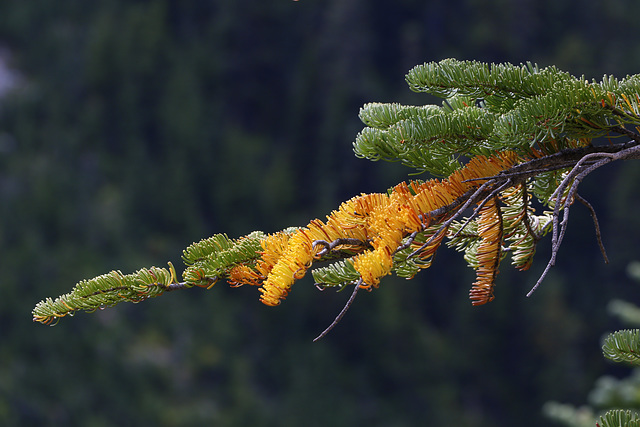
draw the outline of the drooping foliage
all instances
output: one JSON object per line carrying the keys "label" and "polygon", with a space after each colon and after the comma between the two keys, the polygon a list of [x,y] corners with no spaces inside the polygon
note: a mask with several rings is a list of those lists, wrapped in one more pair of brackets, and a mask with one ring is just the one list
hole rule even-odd
{"label": "drooping foliage", "polygon": [[[606,75],[600,82],[574,77],[553,67],[541,68],[535,65],[488,64],[450,59],[417,66],[405,76],[410,89],[444,98],[441,105],[410,106],[375,103],[364,105],[359,114],[366,127],[357,135],[354,145],[355,155],[372,160],[399,161],[419,172],[428,172],[440,178],[402,182],[383,193],[361,194],[346,201],[322,220],[316,218],[303,227],[291,228],[272,234],[254,232],[234,240],[220,234],[193,244],[182,254],[186,267],[180,281],[173,270],[151,268],[126,276],[116,271],[78,284],[69,294],[40,302],[33,311],[34,320],[47,324],[79,310],[93,310],[122,301],[139,301],[172,290],[195,286],[209,288],[222,279],[236,286],[247,284],[260,286],[260,300],[267,305],[277,305],[286,297],[294,283],[310,271],[318,287],[377,289],[384,277],[391,274],[411,278],[430,265],[442,243],[461,252],[477,276],[469,295],[474,306],[492,301],[500,263],[507,255],[518,270],[530,268],[538,240],[551,232],[553,252],[541,280],[552,265],[566,229],[569,207],[577,199],[591,210],[598,238],[599,229],[594,210],[577,192],[578,184],[593,170],[612,161],[637,157],[640,138],[640,77],[632,76],[620,80]],[[594,140],[604,136],[610,139],[603,145]],[[613,137],[624,137],[624,142],[613,144]]]}

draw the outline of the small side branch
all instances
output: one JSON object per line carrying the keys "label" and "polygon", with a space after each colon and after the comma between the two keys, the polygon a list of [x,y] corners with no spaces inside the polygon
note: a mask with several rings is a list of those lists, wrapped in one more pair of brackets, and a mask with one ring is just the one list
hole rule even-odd
{"label": "small side branch", "polygon": [[[579,159],[562,181],[552,196],[556,201],[553,214],[552,253],[549,261],[543,272],[533,287],[526,296],[528,297],[532,295],[547,275],[551,267],[555,265],[558,251],[565,234],[569,216],[570,206],[574,199],[578,200],[582,199],[577,193],[578,186],[586,176],[600,167],[616,160],[633,159],[640,158],[640,146],[634,144],[616,152],[598,152],[586,154]],[[602,252],[606,262],[608,259],[602,243],[598,222],[591,205],[587,203],[586,206],[591,211],[595,226],[597,238]],[[562,221],[559,220],[561,208],[564,212]],[[567,195],[561,200],[565,191]]]}

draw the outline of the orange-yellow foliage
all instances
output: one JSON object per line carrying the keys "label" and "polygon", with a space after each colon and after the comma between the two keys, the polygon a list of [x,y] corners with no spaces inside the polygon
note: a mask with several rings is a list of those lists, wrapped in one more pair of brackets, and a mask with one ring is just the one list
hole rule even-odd
{"label": "orange-yellow foliage", "polygon": [[501,256],[501,248],[503,235],[502,220],[500,214],[500,210],[496,198],[488,199],[484,206],[480,209],[478,224],[478,233],[481,238],[481,241],[477,250],[477,255],[478,266],[476,270],[476,281],[473,285],[470,291],[470,298],[473,305],[481,305],[486,303],[492,301],[494,297],[493,292],[495,278],[498,273],[498,268]]}
{"label": "orange-yellow foliage", "polygon": [[[302,278],[323,246],[313,246],[316,241],[332,242],[338,239],[356,239],[371,246],[350,246],[349,249],[362,252],[353,257],[354,267],[361,277],[363,287],[377,287],[381,278],[391,273],[393,266],[393,256],[405,237],[412,233],[422,231],[428,226],[442,222],[446,215],[431,217],[429,213],[450,205],[458,198],[481,185],[483,180],[513,166],[521,160],[515,153],[507,151],[491,157],[478,156],[470,160],[466,166],[456,171],[444,180],[433,179],[425,182],[400,183],[389,194],[377,193],[359,195],[345,202],[328,216],[326,222],[316,219],[290,236],[284,233],[267,236],[262,244],[264,251],[255,269],[242,267],[232,270],[234,282],[256,284],[257,278],[263,278],[261,301],[268,305],[277,305],[288,293],[295,280]],[[472,292],[472,299],[476,305],[493,297],[485,291],[495,276],[495,269],[491,267],[502,239],[494,218],[496,206],[495,201],[489,201],[480,214],[482,243],[478,255],[480,262],[477,281]],[[431,257],[444,237],[442,232],[425,250],[420,257],[426,259]],[[245,281],[242,277],[243,273],[248,275]]]}

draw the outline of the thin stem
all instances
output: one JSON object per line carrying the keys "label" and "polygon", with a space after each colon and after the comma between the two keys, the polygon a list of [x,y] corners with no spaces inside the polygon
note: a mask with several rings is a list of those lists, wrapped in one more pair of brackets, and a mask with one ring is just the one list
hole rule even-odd
{"label": "thin stem", "polygon": [[531,224],[531,219],[529,213],[530,213],[529,208],[529,196],[528,189],[526,183],[523,183],[523,204],[525,211],[523,221],[529,235],[531,235],[533,239],[535,246],[542,237],[542,236],[534,231]]}
{"label": "thin stem", "polygon": [[315,342],[319,340],[328,334],[341,320],[348,310],[352,304],[360,287],[363,282],[360,278],[355,285],[352,293],[349,299],[346,304],[338,315],[330,325],[319,335],[312,341]]}
{"label": "thin stem", "polygon": [[338,246],[344,245],[361,246],[365,247],[369,245],[369,243],[355,238],[338,238],[331,242],[324,240],[315,240],[311,246],[315,249],[316,246],[323,246],[325,247],[316,254],[321,257],[327,254]]}
{"label": "thin stem", "polygon": [[608,264],[609,260],[602,240],[602,236],[600,231],[599,222],[595,210],[591,204],[585,199],[576,193],[576,199],[582,203],[583,205],[587,207],[590,212],[593,221],[596,234],[597,241],[602,255],[606,264]]}
{"label": "thin stem", "polygon": [[177,290],[188,289],[192,287],[185,282],[181,282],[179,283],[173,283],[165,287],[165,292],[169,292]]}
{"label": "thin stem", "polygon": [[622,126],[612,126],[611,130],[617,133],[619,133],[628,137],[637,143],[640,144],[640,134],[630,131]]}
{"label": "thin stem", "polygon": [[394,254],[403,250],[407,248],[412,244],[419,232],[420,231],[415,231],[410,234],[406,242],[398,247],[395,251]]}

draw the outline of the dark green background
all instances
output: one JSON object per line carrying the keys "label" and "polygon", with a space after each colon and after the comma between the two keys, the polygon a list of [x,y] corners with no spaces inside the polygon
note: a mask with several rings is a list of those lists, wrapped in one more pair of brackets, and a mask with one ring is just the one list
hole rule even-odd
{"label": "dark green background", "polygon": [[582,404],[596,377],[613,369],[600,355],[600,335],[617,326],[606,314],[605,303],[614,296],[637,301],[638,288],[625,276],[626,263],[636,258],[640,232],[639,170],[633,162],[611,166],[588,177],[580,193],[597,206],[611,264],[603,265],[587,210],[576,207],[557,266],[532,298],[524,298],[549,258],[549,243],[542,244],[531,273],[517,273],[505,262],[492,304],[473,309],[466,296],[474,277],[458,253],[442,249],[434,266],[411,281],[388,279],[372,294],[361,293],[339,327],[315,345],[311,340],[331,322],[347,299],[346,293],[318,292],[309,277],[297,283],[288,299],[276,309],[261,305],[255,288],[230,289],[223,283],[208,291],[195,289],[63,320],[52,329],[32,322],[30,311],[40,299],[69,291],[76,282],[117,268],[127,273],[148,265],[181,264],[180,253],[190,243],[222,231],[234,238],[258,229],[270,232],[325,216],[342,201],[361,192],[384,191],[412,172],[394,164],[372,163],[354,157],[350,145],[359,129],[358,108],[367,101],[423,103],[434,100],[408,91],[402,77],[414,64],[451,57],[499,62],[537,62],[599,79],[604,73],[621,76],[640,73],[640,3],[635,0],[474,0],[420,1],[328,0],[138,1],[35,0],[0,2],[0,42],[20,76],[20,88],[0,101],[0,425],[50,426],[201,426],[538,426],[545,423],[540,406],[549,399]]}

